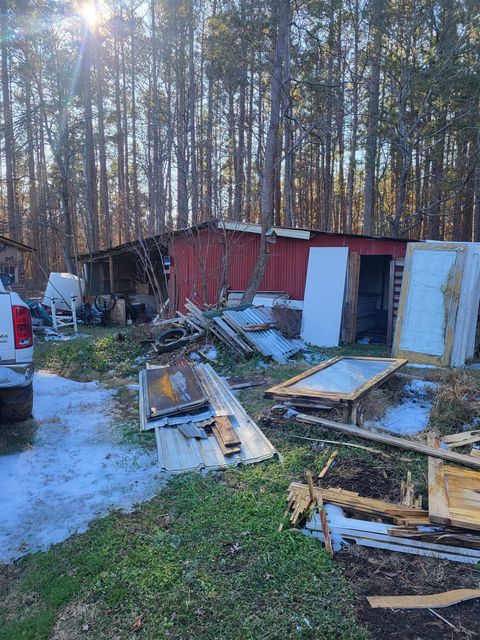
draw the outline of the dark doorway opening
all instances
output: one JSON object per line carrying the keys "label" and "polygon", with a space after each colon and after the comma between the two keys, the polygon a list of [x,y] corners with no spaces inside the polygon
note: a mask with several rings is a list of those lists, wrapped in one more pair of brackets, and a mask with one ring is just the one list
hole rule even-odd
{"label": "dark doorway opening", "polygon": [[391,256],[384,255],[360,256],[360,268],[356,327],[356,339],[385,345],[387,341],[388,313],[390,296],[389,288],[390,284],[390,266]]}

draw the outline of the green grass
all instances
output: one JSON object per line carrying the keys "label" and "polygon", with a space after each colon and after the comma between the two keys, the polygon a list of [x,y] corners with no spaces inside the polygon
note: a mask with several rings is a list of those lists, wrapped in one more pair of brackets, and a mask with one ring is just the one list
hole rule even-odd
{"label": "green grass", "polygon": [[176,478],[155,498],[130,515],[114,514],[93,524],[86,534],[74,537],[46,553],[32,555],[21,561],[15,572],[5,568],[3,574],[9,583],[2,599],[13,604],[21,593],[35,594],[35,606],[30,616],[28,607],[3,611],[0,618],[2,640],[47,638],[64,606],[73,601],[95,604],[99,612],[88,637],[105,638],[114,629],[119,637],[126,637],[136,617],[143,613],[142,638],[242,639],[247,638],[366,638],[365,634],[355,624],[348,586],[318,543],[294,531],[277,531],[284,509],[285,491],[291,477],[301,475],[306,467],[320,468],[325,458],[298,447],[286,448],[284,464],[273,462],[204,477],[192,474]]}
{"label": "green grass", "polygon": [[[303,478],[306,469],[319,472],[330,452],[292,437],[296,435],[352,442],[350,437],[290,422],[286,425],[265,425],[264,431],[283,456],[283,463],[273,461],[205,476],[191,474],[177,477],[154,498],[130,514],[114,514],[93,523],[85,534],[75,536],[43,553],[28,556],[11,567],[0,567],[0,640],[42,640],[52,636],[74,640],[85,637],[97,639],[122,638],[220,640],[301,638],[305,639],[360,639],[368,637],[356,622],[348,581],[318,542],[288,528],[279,533],[289,481]],[[132,377],[143,364],[135,359],[146,355],[147,348],[131,340],[117,341],[118,331],[90,328],[91,338],[59,343],[43,343],[36,348],[36,365],[76,378],[109,380],[114,376]],[[425,458],[371,444],[392,456],[388,460],[364,451],[339,447],[339,460],[369,466],[387,464],[394,468],[399,480],[411,469],[419,491],[425,491]],[[266,370],[257,365],[266,360],[259,356],[241,363],[221,346],[216,370],[223,375],[261,375],[278,382],[308,367],[300,358],[287,366],[269,365]],[[124,437],[145,446],[154,446],[151,435],[138,433],[135,395],[122,388],[116,394],[126,417],[117,425]],[[256,420],[272,402],[263,398],[263,389],[253,388],[239,391],[239,399]],[[322,358],[342,353],[350,355],[387,355],[381,348],[355,345],[342,349],[317,351]],[[137,616],[142,616],[141,628],[136,635],[131,630]]]}

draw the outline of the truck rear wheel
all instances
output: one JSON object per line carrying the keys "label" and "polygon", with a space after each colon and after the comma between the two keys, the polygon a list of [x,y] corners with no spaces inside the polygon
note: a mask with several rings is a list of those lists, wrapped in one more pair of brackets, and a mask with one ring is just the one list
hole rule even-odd
{"label": "truck rear wheel", "polygon": [[28,386],[11,389],[6,389],[0,392],[0,414],[1,422],[18,422],[26,420],[32,417],[33,399],[33,386],[31,382]]}

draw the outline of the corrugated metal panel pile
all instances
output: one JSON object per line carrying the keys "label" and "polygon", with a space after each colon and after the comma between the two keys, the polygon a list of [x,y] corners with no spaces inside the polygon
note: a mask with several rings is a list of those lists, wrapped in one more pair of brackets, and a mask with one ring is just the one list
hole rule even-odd
{"label": "corrugated metal panel pile", "polygon": [[140,373],[140,426],[142,430],[155,429],[158,458],[162,470],[172,473],[200,470],[210,470],[226,468],[230,466],[259,462],[279,454],[253,420],[248,415],[228,387],[209,364],[175,367],[148,367]]}
{"label": "corrugated metal panel pile", "polygon": [[259,352],[279,363],[285,364],[292,355],[305,348],[305,343],[299,339],[292,339],[284,337],[276,327],[276,322],[271,308],[265,307],[248,307],[244,309],[219,309],[209,315],[205,314],[188,299],[185,305],[200,329],[208,329],[230,348],[243,357]]}

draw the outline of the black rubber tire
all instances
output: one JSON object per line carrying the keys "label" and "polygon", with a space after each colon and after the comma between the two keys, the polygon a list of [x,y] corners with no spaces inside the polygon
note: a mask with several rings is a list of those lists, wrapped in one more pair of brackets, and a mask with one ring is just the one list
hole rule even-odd
{"label": "black rubber tire", "polygon": [[[94,306],[96,310],[102,313],[112,311],[116,304],[116,298],[115,294],[101,293],[103,294],[99,294],[95,297]],[[102,298],[109,298],[109,302],[105,305],[100,303]]]}
{"label": "black rubber tire", "polygon": [[26,421],[32,417],[33,399],[33,385],[31,382],[28,386],[5,390],[0,391],[0,422],[7,423]]}
{"label": "black rubber tire", "polygon": [[189,342],[187,337],[188,333],[184,328],[178,327],[180,328],[171,329],[160,334],[156,339],[154,347],[157,353],[166,353],[174,351]]}

